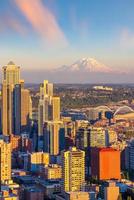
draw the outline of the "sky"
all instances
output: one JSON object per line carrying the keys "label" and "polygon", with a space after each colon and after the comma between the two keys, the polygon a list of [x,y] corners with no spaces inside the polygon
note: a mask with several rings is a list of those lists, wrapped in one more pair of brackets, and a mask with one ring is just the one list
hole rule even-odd
{"label": "sky", "polygon": [[134,1],[132,0],[56,0],[0,0],[0,65],[2,66],[7,64],[12,59],[16,64],[21,66],[22,70],[26,72],[34,71],[38,72],[43,70],[56,68],[65,65],[69,65],[81,58],[86,57],[92,57],[98,60],[112,68],[115,69],[117,68],[121,70],[126,71],[133,69],[134,63]]}

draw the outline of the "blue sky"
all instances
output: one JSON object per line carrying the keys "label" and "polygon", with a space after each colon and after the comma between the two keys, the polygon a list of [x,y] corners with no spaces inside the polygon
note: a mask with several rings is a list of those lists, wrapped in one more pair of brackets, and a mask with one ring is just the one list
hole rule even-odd
{"label": "blue sky", "polygon": [[134,1],[132,0],[55,0],[39,0],[34,5],[33,0],[0,0],[0,64],[5,65],[9,60],[13,60],[17,64],[22,66],[23,70],[35,70],[59,67],[60,66],[66,64],[70,64],[83,57],[93,57],[107,65],[113,68],[123,68],[123,70],[127,70],[129,68],[133,68],[134,64]]}

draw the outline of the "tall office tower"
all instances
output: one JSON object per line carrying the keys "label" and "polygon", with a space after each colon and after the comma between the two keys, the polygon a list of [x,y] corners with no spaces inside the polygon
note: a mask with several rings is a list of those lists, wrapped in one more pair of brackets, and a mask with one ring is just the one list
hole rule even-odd
{"label": "tall office tower", "polygon": [[40,85],[40,99],[44,99],[45,96],[52,97],[53,95],[53,84],[48,82],[48,80],[44,80],[44,83]]}
{"label": "tall office tower", "polygon": [[44,115],[45,113],[44,119],[46,119],[50,121],[60,121],[60,97],[45,97],[44,100]]}
{"label": "tall office tower", "polygon": [[90,131],[89,127],[85,128],[81,127],[83,128],[79,128],[77,131],[76,136],[76,144],[77,148],[82,149],[80,150],[85,150],[89,147],[90,139]]}
{"label": "tall office tower", "polygon": [[1,90],[0,93],[0,135],[2,132],[2,99]]}
{"label": "tall office tower", "polygon": [[29,95],[29,119],[33,120],[32,119],[33,113],[33,104],[32,99],[30,94],[29,92],[30,97]]}
{"label": "tall office tower", "polygon": [[50,121],[60,121],[60,98],[58,97],[54,97],[53,94],[53,84],[48,82],[48,80],[44,80],[44,84],[41,84],[40,89],[40,98],[38,108],[38,132],[39,136],[43,136],[43,127],[45,122]]}
{"label": "tall office tower", "polygon": [[39,101],[38,110],[38,135],[39,137],[43,136],[43,125],[44,121],[43,116],[43,100],[40,99]]}
{"label": "tall office tower", "polygon": [[31,102],[30,93],[28,89],[21,88],[21,132],[22,132],[28,129],[30,114],[31,106]]}
{"label": "tall office tower", "polygon": [[[51,98],[52,97],[48,95],[48,80],[44,80],[44,83],[40,85],[40,96],[38,108],[38,132],[39,136],[43,136],[43,125],[45,121],[48,121],[48,112],[50,113],[49,109],[50,111],[49,103]],[[49,93],[50,95],[50,92]]]}
{"label": "tall office tower", "polygon": [[39,101],[38,112],[38,130],[39,136],[43,136],[43,126],[44,122],[48,121],[50,117],[50,109],[49,102],[49,98],[45,96],[44,99],[40,99]]}
{"label": "tall office tower", "polygon": [[[95,177],[100,180],[120,179],[120,151],[110,148],[92,148],[91,151],[91,174],[94,178]],[[113,168],[113,164],[114,162],[114,166]]]}
{"label": "tall office tower", "polygon": [[43,90],[44,94],[44,96],[50,96],[48,97],[53,96],[53,84],[48,82],[48,80],[44,80]]}
{"label": "tall office tower", "polygon": [[43,87],[43,92],[44,96],[48,95],[48,88],[47,90],[48,86],[48,80],[44,80]]}
{"label": "tall office tower", "polygon": [[125,168],[130,171],[133,171],[134,169],[134,139],[132,139],[129,144],[125,149]]}
{"label": "tall office tower", "polygon": [[63,190],[66,192],[76,191],[80,191],[83,184],[84,184],[85,180],[85,152],[78,149],[75,148],[77,147],[73,147],[68,150],[70,151],[63,151],[62,154],[62,161],[63,179]]}
{"label": "tall office tower", "polygon": [[52,120],[55,121],[59,121],[60,119],[60,97],[52,97]]}
{"label": "tall office tower", "polygon": [[52,83],[48,83],[47,86],[47,92],[48,96],[53,96],[53,84]]}
{"label": "tall office tower", "polygon": [[105,147],[106,143],[106,136],[104,135],[106,135],[105,131],[106,130],[100,127],[94,127],[90,129],[90,140],[89,138],[90,142],[90,147]]}
{"label": "tall office tower", "polygon": [[12,133],[12,125],[13,119],[12,115],[13,111],[13,97],[12,99],[13,94],[12,96],[13,90],[13,85],[7,85],[5,80],[4,82],[3,80],[2,89],[2,133],[5,135],[11,135]]}
{"label": "tall office tower", "polygon": [[12,85],[19,84],[20,82],[20,67],[16,66],[11,60],[7,65],[8,66],[4,66],[3,69],[3,81],[7,81],[6,82],[7,85],[11,85],[14,84]]}
{"label": "tall office tower", "polygon": [[44,88],[44,84],[41,84],[40,87],[40,97],[38,107],[38,133],[39,137],[42,136],[43,136],[43,120],[44,122],[43,117],[43,107],[44,93],[45,93],[44,90],[46,91]]}
{"label": "tall office tower", "polygon": [[49,122],[45,123],[44,128],[44,151],[50,153],[50,155],[58,155],[59,153],[59,137],[60,123],[56,121],[47,121]]}
{"label": "tall office tower", "polygon": [[21,86],[20,84],[16,84],[14,87],[13,94],[13,133],[16,135],[20,135],[21,133]]}
{"label": "tall office tower", "polygon": [[0,139],[0,166],[1,164],[0,169],[0,179],[1,183],[5,183],[5,181],[11,180],[11,144],[6,142],[2,139]]}
{"label": "tall office tower", "polygon": [[40,101],[42,101],[41,104],[43,107],[43,122],[45,122],[49,120],[50,116],[50,110],[49,101],[49,97],[47,97],[45,96],[43,100]]}
{"label": "tall office tower", "polygon": [[81,127],[83,128],[79,128],[76,133],[76,146],[81,149],[83,150],[89,147],[105,147],[107,142],[106,137],[106,130],[104,128],[100,127]]}
{"label": "tall office tower", "polygon": [[[42,99],[42,100],[44,99],[45,93],[46,90],[44,89],[44,84],[40,84],[40,99]],[[44,90],[45,90],[45,91]]]}
{"label": "tall office tower", "polygon": [[8,65],[3,67],[3,74],[2,79],[3,77],[2,86],[2,131],[4,135],[11,135],[13,130],[13,96],[13,90],[15,85],[20,83],[20,67],[16,66],[13,62],[9,62]]}

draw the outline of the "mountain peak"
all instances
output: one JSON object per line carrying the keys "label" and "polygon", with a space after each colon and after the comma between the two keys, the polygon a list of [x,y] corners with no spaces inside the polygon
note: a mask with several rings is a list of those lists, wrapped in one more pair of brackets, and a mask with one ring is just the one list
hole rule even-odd
{"label": "mountain peak", "polygon": [[83,58],[79,60],[78,60],[72,64],[73,65],[68,66],[68,70],[75,71],[79,71],[83,70],[81,71],[92,72],[97,72],[108,73],[112,71],[111,69],[102,63],[93,58],[89,57],[91,58]]}

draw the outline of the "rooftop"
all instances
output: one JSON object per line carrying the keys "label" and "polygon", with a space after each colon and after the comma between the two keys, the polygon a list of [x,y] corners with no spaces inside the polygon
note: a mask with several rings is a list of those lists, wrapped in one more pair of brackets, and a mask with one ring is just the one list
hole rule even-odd
{"label": "rooftop", "polygon": [[11,61],[6,65],[15,65],[13,61]]}
{"label": "rooftop", "polygon": [[109,148],[101,147],[103,148],[99,148],[99,150],[105,152],[109,152],[114,151],[112,152],[116,151],[114,152],[119,151],[113,148],[111,148],[107,147]]}

